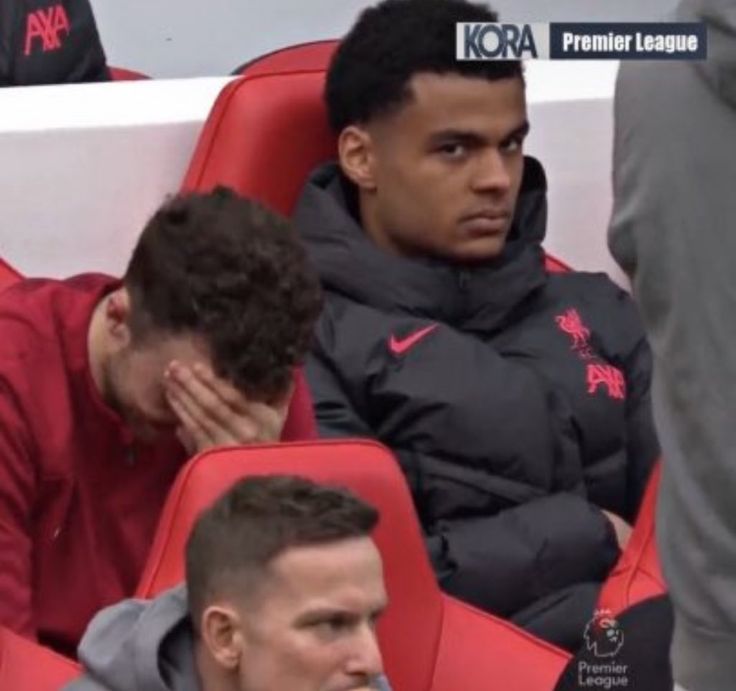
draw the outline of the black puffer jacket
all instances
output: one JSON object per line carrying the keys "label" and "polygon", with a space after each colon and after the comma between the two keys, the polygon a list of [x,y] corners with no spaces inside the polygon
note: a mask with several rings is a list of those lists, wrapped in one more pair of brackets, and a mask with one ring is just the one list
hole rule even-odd
{"label": "black puffer jacket", "polygon": [[479,268],[460,268],[432,260],[419,261],[391,256],[376,247],[357,224],[353,190],[333,165],[317,170],[304,191],[295,216],[327,291],[327,304],[319,323],[315,349],[307,370],[322,434],[329,436],[367,436],[379,439],[394,451],[407,475],[440,580],[446,590],[487,610],[506,616],[569,585],[603,580],[619,554],[612,530],[598,506],[633,520],[658,448],[650,412],[650,355],[635,308],[627,295],[602,274],[546,275],[542,247],[546,218],[546,182],[540,164],[527,158],[515,222],[502,257]]}
{"label": "black puffer jacket", "polygon": [[81,82],[106,81],[110,78],[106,60],[89,0],[1,0],[0,5],[0,86],[15,86]]}

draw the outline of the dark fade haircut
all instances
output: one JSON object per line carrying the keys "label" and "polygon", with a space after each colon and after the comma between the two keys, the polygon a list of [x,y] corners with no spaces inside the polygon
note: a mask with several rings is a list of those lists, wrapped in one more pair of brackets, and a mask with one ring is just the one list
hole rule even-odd
{"label": "dark fade haircut", "polygon": [[247,597],[255,592],[262,580],[268,576],[268,567],[275,558],[290,548],[310,546],[369,536],[377,524],[379,517],[377,510],[347,490],[318,484],[301,477],[273,475],[247,478],[239,481],[197,519],[186,545],[186,578],[190,613],[195,630],[199,629],[202,614],[213,598],[220,596]]}
{"label": "dark fade haircut", "polygon": [[315,321],[321,309],[322,295],[318,277],[289,221],[221,186],[209,193],[189,193],[172,197],[153,215],[140,236],[123,279],[131,300],[130,327],[134,343],[166,335],[192,334],[202,338],[210,350],[215,373],[255,400],[271,402],[286,393],[292,377],[292,369],[303,361],[310,346]]}
{"label": "dark fade haircut", "polygon": [[353,124],[366,124],[375,117],[390,114],[410,101],[409,81],[418,73],[453,74],[492,81],[505,78],[517,77],[523,80],[522,66],[519,60],[479,61],[457,61],[456,56],[456,22],[497,22],[497,14],[487,6],[458,0],[385,0],[377,5],[364,10],[335,52],[328,71],[324,95],[331,127],[338,134],[346,127]]}

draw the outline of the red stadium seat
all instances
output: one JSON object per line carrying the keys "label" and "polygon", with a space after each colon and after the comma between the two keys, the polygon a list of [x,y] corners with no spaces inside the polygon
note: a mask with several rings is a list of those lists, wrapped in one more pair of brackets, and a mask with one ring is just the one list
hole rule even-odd
{"label": "red stadium seat", "polygon": [[76,663],[32,641],[23,638],[0,625],[0,688],[4,691],[56,691],[80,674],[80,668]]}
{"label": "red stadium seat", "polygon": [[0,259],[0,289],[20,279],[21,275],[1,258]]}
{"label": "red stadium seat", "polygon": [[320,70],[240,78],[228,84],[219,95],[205,124],[183,184],[186,190],[208,190],[219,184],[226,185],[285,215],[290,215],[300,190],[309,172],[320,162],[335,158],[335,139],[328,127],[320,95],[325,72]]}
{"label": "red stadium seat", "polygon": [[258,76],[298,71],[305,71],[324,70],[328,64],[339,43],[337,39],[329,39],[300,44],[279,49],[250,61],[234,70],[232,74],[237,75]]}
{"label": "red stadium seat", "polygon": [[572,270],[570,266],[553,256],[546,254],[545,257],[545,266],[548,273],[562,273],[567,272]]}
{"label": "red stadium seat", "polygon": [[643,600],[665,593],[667,588],[662,572],[656,546],[655,529],[656,502],[661,470],[659,463],[652,472],[631,537],[617,564],[605,583],[599,597],[598,605],[600,609],[608,609],[617,614]]}
{"label": "red stadium seat", "polygon": [[[218,184],[226,185],[245,195],[258,200],[285,215],[290,216],[307,175],[320,163],[336,157],[336,140],[328,125],[322,95],[326,69],[338,44],[337,40],[325,40],[285,48],[256,59],[235,71],[243,77],[226,85],[213,106],[202,132],[183,184],[185,190],[208,190]],[[550,272],[566,271],[570,268],[555,258],[547,257],[547,267]]]}
{"label": "red stadium seat", "polygon": [[242,476],[280,473],[306,476],[318,481],[347,486],[379,508],[382,519],[374,536],[383,556],[390,605],[378,631],[388,675],[397,691],[487,691],[492,688],[507,691],[551,691],[570,656],[499,619],[496,619],[441,593],[427,558],[418,523],[404,478],[391,453],[378,443],[366,441],[327,441],[224,449],[205,453],[192,460],[181,472],[167,500],[137,596],[149,598],[184,579],[183,555],[185,542],[197,514]]}
{"label": "red stadium seat", "polygon": [[294,391],[282,433],[282,439],[289,441],[318,439],[318,433],[311,396],[302,368],[295,370]]}

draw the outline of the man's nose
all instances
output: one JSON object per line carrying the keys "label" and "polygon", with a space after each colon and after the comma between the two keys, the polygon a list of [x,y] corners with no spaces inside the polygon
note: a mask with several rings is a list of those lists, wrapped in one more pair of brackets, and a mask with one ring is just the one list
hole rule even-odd
{"label": "man's nose", "polygon": [[372,626],[365,624],[356,635],[354,643],[354,647],[348,663],[348,672],[352,675],[363,675],[368,678],[372,678],[383,673],[383,662],[375,630]]}
{"label": "man's nose", "polygon": [[488,147],[478,157],[475,168],[473,172],[472,185],[475,192],[486,192],[490,191],[499,192],[505,192],[509,190],[511,186],[511,177],[507,161],[497,148]]}

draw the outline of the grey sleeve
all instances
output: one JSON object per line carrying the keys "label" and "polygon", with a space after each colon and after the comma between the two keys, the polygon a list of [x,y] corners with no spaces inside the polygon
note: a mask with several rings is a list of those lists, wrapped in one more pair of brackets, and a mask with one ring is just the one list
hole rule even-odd
{"label": "grey sleeve", "polygon": [[375,681],[375,687],[376,691],[391,691],[391,687],[386,676],[381,674]]}
{"label": "grey sleeve", "polygon": [[104,686],[85,673],[84,675],[64,686],[61,691],[111,691],[108,687]]}

